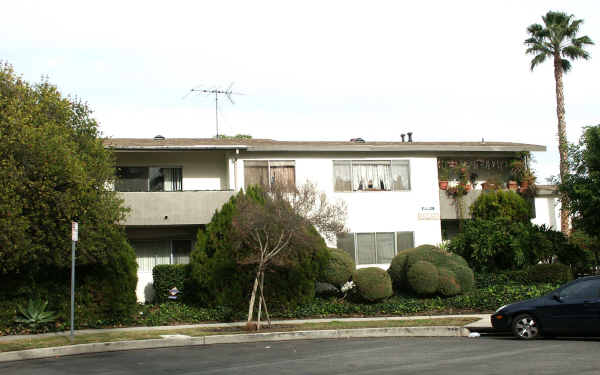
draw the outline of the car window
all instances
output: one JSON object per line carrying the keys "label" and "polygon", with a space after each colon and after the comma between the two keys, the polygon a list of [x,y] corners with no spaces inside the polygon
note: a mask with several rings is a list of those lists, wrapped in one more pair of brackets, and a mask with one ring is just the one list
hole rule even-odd
{"label": "car window", "polygon": [[565,298],[591,298],[596,297],[600,298],[600,279],[596,279],[594,280],[590,280],[578,282],[573,284],[566,287],[560,291],[560,297]]}

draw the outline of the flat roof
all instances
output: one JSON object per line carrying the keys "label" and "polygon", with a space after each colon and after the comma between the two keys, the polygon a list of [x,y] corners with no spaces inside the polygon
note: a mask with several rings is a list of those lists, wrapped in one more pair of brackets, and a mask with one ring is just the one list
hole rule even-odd
{"label": "flat roof", "polygon": [[268,139],[225,139],[203,138],[169,138],[157,140],[150,138],[107,138],[103,140],[105,147],[125,151],[162,150],[179,150],[242,149],[254,152],[285,151],[354,151],[381,152],[400,151],[409,152],[413,151],[428,152],[494,152],[546,151],[546,146],[530,144],[505,142],[364,142],[338,141],[279,141]]}

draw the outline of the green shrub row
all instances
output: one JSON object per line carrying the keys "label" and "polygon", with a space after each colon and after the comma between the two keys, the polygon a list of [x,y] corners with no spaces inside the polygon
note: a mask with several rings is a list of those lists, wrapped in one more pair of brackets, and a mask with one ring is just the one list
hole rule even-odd
{"label": "green shrub row", "polygon": [[[95,328],[132,323],[136,312],[136,301],[135,290],[137,279],[135,272],[135,258],[128,256],[120,258],[116,257],[106,264],[77,267],[75,295],[75,328]],[[40,299],[48,302],[47,311],[56,311],[57,317],[55,322],[39,327],[36,332],[54,331],[68,329],[70,322],[70,269],[47,267],[43,272],[41,271],[34,275],[10,275],[0,276],[0,313],[0,332],[5,334],[33,332],[29,328],[15,322],[19,305],[25,307],[30,299]]]}
{"label": "green shrub row", "polygon": [[476,312],[494,312],[498,307],[521,300],[535,298],[548,293],[559,286],[555,284],[541,284],[530,286],[500,285],[474,290],[469,293],[447,298],[438,297],[428,298],[418,298],[410,296],[397,296],[390,298],[383,302],[371,304],[359,304],[333,299],[315,299],[312,303],[299,306],[295,310],[273,312],[273,316],[279,318],[339,317],[350,316],[405,315],[423,313],[447,313],[471,311]]}

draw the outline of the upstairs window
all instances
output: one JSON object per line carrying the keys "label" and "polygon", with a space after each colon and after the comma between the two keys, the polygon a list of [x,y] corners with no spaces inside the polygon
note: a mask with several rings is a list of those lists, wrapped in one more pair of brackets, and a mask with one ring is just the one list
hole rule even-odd
{"label": "upstairs window", "polygon": [[334,191],[338,192],[361,191],[403,191],[410,190],[410,173],[409,162],[405,160],[351,160],[346,161],[333,161],[334,177]]}
{"label": "upstairs window", "polygon": [[182,168],[145,167],[117,167],[117,178],[115,186],[117,191],[122,192],[148,192],[171,191],[182,191]]}
{"label": "upstairs window", "polygon": [[258,185],[267,188],[275,184],[292,187],[295,186],[295,161],[280,161],[258,160],[246,160],[244,163],[244,184],[246,188],[251,185]]}

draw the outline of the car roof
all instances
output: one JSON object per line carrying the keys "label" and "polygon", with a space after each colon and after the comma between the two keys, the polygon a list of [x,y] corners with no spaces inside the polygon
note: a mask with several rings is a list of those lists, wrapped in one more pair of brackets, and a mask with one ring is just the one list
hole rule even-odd
{"label": "car roof", "polygon": [[587,280],[600,279],[600,275],[594,275],[590,276],[585,276],[577,278],[575,281],[582,281]]}

